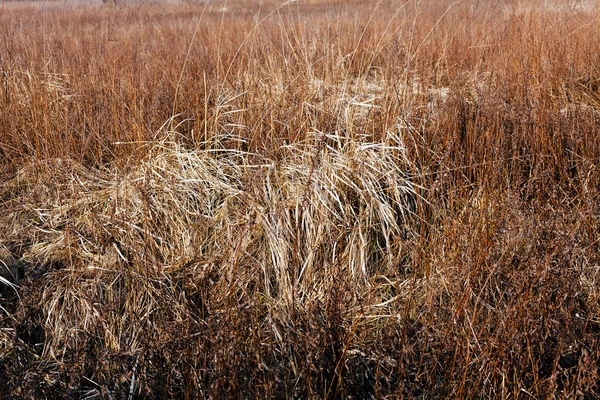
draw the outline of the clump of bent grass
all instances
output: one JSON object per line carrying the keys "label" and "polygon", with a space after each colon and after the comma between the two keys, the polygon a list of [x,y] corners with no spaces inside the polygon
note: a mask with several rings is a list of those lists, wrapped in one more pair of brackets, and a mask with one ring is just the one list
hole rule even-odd
{"label": "clump of bent grass", "polygon": [[248,292],[250,286],[280,311],[312,299],[323,300],[335,277],[345,273],[358,292],[367,287],[370,277],[387,272],[398,265],[404,250],[402,244],[410,230],[417,199],[409,162],[399,134],[390,131],[378,142],[368,142],[361,136],[347,137],[340,133],[326,134],[317,132],[304,141],[281,149],[282,157],[276,161],[240,151],[227,149],[217,139],[191,150],[176,142],[174,133],[167,134],[165,139],[149,143],[146,157],[126,171],[86,169],[72,161],[47,161],[42,185],[23,188],[23,182],[41,182],[32,175],[40,173],[39,165],[24,168],[8,186],[35,193],[17,213],[32,222],[22,228],[32,240],[23,257],[35,265],[56,266],[47,276],[42,299],[46,336],[45,353],[56,358],[66,349],[77,349],[86,334],[102,338],[104,347],[113,351],[138,348],[138,337],[166,312],[175,320],[185,319],[185,296],[174,282],[180,277],[196,282],[210,275],[221,288],[222,306]]}
{"label": "clump of bent grass", "polygon": [[[413,213],[416,199],[415,187],[408,174],[410,164],[405,156],[405,149],[398,135],[390,133],[379,143],[369,143],[335,134],[330,135],[318,133],[305,142],[288,147],[289,155],[278,171],[270,170],[282,183],[274,204],[281,209],[261,214],[265,216],[275,215],[276,224],[281,224],[281,229],[269,232],[268,237],[273,241],[287,237],[287,243],[295,245],[293,250],[279,256],[280,260],[274,264],[289,265],[292,258],[298,258],[298,280],[317,274],[322,266],[342,265],[355,280],[362,280],[374,273],[374,269],[395,266],[401,253],[401,237],[406,228],[407,218]],[[265,185],[265,192],[273,189]]]}

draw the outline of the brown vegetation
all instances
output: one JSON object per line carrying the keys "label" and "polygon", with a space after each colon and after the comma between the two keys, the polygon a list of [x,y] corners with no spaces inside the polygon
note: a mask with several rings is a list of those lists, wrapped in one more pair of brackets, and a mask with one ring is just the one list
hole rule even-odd
{"label": "brown vegetation", "polygon": [[268,1],[191,2],[178,4],[7,2],[0,9],[0,365],[1,398],[547,398],[600,397],[600,132],[600,11],[583,1],[395,1],[302,0],[280,4]]}

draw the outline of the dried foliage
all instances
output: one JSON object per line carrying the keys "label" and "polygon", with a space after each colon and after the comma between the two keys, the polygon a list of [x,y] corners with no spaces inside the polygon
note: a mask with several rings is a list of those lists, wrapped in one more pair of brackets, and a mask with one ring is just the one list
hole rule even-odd
{"label": "dried foliage", "polygon": [[118,1],[101,3],[4,2],[0,9],[0,371],[0,397],[19,398],[589,398],[600,397],[600,174],[598,170],[600,103],[600,9],[586,1],[330,1],[326,0],[139,3]]}

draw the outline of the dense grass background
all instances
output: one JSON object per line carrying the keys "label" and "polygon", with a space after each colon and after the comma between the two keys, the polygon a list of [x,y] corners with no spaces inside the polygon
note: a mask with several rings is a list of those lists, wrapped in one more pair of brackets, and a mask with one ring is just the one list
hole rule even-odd
{"label": "dense grass background", "polygon": [[241,0],[160,4],[126,3],[4,2],[0,9],[0,376],[1,398],[107,398],[597,398],[600,394],[600,168],[600,11],[589,1],[411,1],[303,0],[285,3]]}

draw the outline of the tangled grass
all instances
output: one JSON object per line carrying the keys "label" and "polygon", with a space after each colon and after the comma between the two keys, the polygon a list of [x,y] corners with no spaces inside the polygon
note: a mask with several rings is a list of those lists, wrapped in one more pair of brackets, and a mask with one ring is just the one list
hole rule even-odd
{"label": "tangled grass", "polygon": [[[298,303],[325,302],[336,280],[343,275],[359,297],[365,295],[373,276],[384,276],[398,267],[417,218],[418,195],[410,174],[415,173],[398,132],[388,132],[378,143],[317,132],[301,142],[287,145],[278,161],[223,146],[224,138],[189,149],[173,140],[178,134],[169,130],[157,141],[147,143],[147,156],[122,171],[89,169],[70,160],[53,159],[23,167],[3,188],[9,193],[19,192],[19,200],[29,199],[10,220],[30,222],[14,235],[30,241],[22,258],[35,265],[52,266],[42,279],[46,282],[41,295],[45,340],[42,356],[57,360],[80,347],[88,337],[97,337],[101,346],[114,352],[141,353],[140,336],[151,334],[160,339],[164,327],[155,321],[166,318],[178,321],[189,320],[189,303],[178,294],[175,282],[214,279],[213,301],[221,307],[232,307],[231,302],[257,293],[282,323],[288,323]],[[377,309],[376,297],[365,304],[364,318]],[[41,172],[45,182],[35,182]]]}

